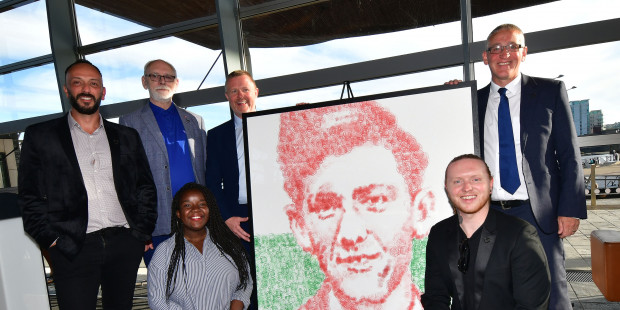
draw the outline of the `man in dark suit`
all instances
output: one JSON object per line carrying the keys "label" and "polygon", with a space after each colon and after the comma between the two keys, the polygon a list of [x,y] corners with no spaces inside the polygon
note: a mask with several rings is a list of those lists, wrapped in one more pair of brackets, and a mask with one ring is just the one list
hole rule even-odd
{"label": "man in dark suit", "polygon": [[[224,221],[234,234],[240,238],[247,252],[251,269],[255,271],[254,254],[254,248],[250,240],[252,229],[252,222],[249,217],[250,212],[247,203],[246,175],[243,136],[242,114],[256,111],[256,101],[259,91],[250,73],[241,69],[228,74],[225,85],[225,95],[234,114],[232,119],[208,131],[207,138],[206,186],[214,193]],[[252,295],[252,307],[256,306],[256,291]]]}
{"label": "man in dark suit", "polygon": [[537,228],[549,262],[552,285],[549,309],[571,309],[567,286],[562,239],[575,233],[579,226],[579,220],[587,217],[585,199],[583,171],[567,94],[564,83],[556,80],[532,77],[520,73],[519,69],[527,54],[523,32],[515,24],[504,24],[495,28],[487,37],[487,49],[482,54],[484,63],[489,66],[492,77],[491,83],[477,92],[480,142],[483,147],[483,157],[500,186],[494,186],[491,207],[526,220]]}
{"label": "man in dark suit", "polygon": [[[487,50],[483,52],[484,63],[489,66],[492,77],[491,83],[478,91],[478,105],[480,137],[484,152],[483,157],[497,180],[501,180],[502,186],[495,186],[492,196],[492,207],[530,222],[537,228],[549,262],[552,284],[549,309],[571,309],[568,293],[562,239],[575,233],[579,225],[579,219],[587,217],[584,188],[584,181],[579,149],[565,85],[561,81],[532,77],[520,74],[519,69],[527,54],[523,32],[515,25],[507,24],[496,27],[487,38]],[[504,126],[498,113],[502,88],[506,88],[505,95],[508,100],[515,152],[511,161],[516,164],[515,189],[505,189],[503,183],[508,178],[509,168],[502,170],[505,162],[501,145],[504,141],[498,136],[499,128]]]}
{"label": "man in dark suit", "polygon": [[21,208],[25,231],[42,247],[49,250],[59,305],[61,309],[95,309],[99,286],[101,285],[104,309],[131,309],[137,271],[147,241],[154,227],[157,215],[155,187],[146,156],[137,132],[133,129],[108,122],[99,115],[100,102],[106,95],[99,69],[86,60],[78,60],[67,68],[64,90],[72,105],[71,111],[60,118],[29,126],[26,130],[22,146],[19,170],[18,202]]}
{"label": "man in dark suit", "polygon": [[445,190],[456,214],[436,224],[430,231],[426,251],[425,292],[421,298],[424,309],[547,309],[550,291],[550,276],[543,248],[535,228],[525,221],[502,213],[490,208],[490,196],[493,186],[493,179],[488,167],[481,158],[475,155],[467,154],[454,158],[447,167],[445,175]]}
{"label": "man in dark suit", "polygon": [[119,120],[120,124],[134,128],[138,131],[147,155],[157,189],[158,213],[158,218],[149,248],[144,254],[144,260],[147,267],[157,246],[171,235],[171,205],[174,194],[185,184],[191,182],[205,184],[206,136],[202,117],[179,107],[172,100],[179,83],[176,70],[171,64],[160,59],[147,62],[144,67],[144,74],[142,78],[142,86],[149,91],[149,100],[139,109],[129,114],[121,116]]}

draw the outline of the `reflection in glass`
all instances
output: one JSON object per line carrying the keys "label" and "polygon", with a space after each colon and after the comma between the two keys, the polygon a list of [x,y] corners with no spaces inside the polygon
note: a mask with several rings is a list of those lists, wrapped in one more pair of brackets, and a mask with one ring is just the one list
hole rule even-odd
{"label": "reflection in glass", "polygon": [[44,115],[55,113],[62,112],[62,108],[58,90],[54,68],[52,64],[14,72],[8,74],[0,75],[0,123],[10,121]]}

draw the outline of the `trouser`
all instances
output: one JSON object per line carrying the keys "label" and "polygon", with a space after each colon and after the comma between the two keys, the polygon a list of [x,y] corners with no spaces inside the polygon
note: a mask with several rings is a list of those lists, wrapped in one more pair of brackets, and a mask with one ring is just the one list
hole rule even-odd
{"label": "trouser", "polygon": [[129,229],[120,227],[111,227],[87,234],[82,248],[75,258],[69,260],[52,246],[49,250],[54,271],[54,280],[59,308],[63,310],[82,310],[95,309],[99,287],[101,285],[103,309],[132,309],[137,272],[144,249],[144,242],[138,240],[132,236]]}
{"label": "trouser", "polygon": [[562,241],[556,231],[549,234],[542,231],[533,215],[531,206],[528,202],[517,207],[505,210],[498,205],[494,204],[490,205],[495,209],[507,214],[515,216],[525,220],[531,224],[536,228],[547,257],[551,279],[551,291],[549,303],[549,309],[554,310],[556,309],[561,310],[572,309],[571,303],[568,294],[568,286],[566,278],[564,247]]}

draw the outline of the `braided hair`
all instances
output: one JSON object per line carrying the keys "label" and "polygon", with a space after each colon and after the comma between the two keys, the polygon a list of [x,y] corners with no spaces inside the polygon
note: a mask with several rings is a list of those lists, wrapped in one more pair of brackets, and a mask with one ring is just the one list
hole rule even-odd
{"label": "braided hair", "polygon": [[166,284],[166,299],[168,300],[173,292],[176,284],[176,274],[178,270],[179,261],[181,261],[183,272],[185,275],[185,255],[186,251],[185,246],[183,221],[177,216],[177,212],[180,211],[181,199],[184,193],[190,190],[196,190],[200,191],[206,200],[209,211],[209,216],[206,226],[209,231],[209,237],[216,246],[222,255],[228,259],[232,264],[236,265],[239,274],[240,282],[236,290],[242,290],[246,288],[248,283],[249,278],[248,261],[245,250],[238,238],[228,227],[223,220],[214,195],[207,187],[196,183],[186,183],[175,195],[172,202],[171,231],[174,235],[175,244],[168,269]]}

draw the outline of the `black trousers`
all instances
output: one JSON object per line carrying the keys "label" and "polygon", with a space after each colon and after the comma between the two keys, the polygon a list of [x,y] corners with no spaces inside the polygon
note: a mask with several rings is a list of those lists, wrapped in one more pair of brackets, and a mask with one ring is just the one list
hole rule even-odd
{"label": "black trousers", "polygon": [[99,287],[101,285],[103,309],[132,309],[137,272],[144,250],[144,243],[132,236],[128,228],[115,227],[101,230],[87,234],[82,250],[78,254],[72,261],[68,259],[53,247],[49,249],[51,264],[54,269],[54,280],[60,310],[82,310],[95,309]]}

